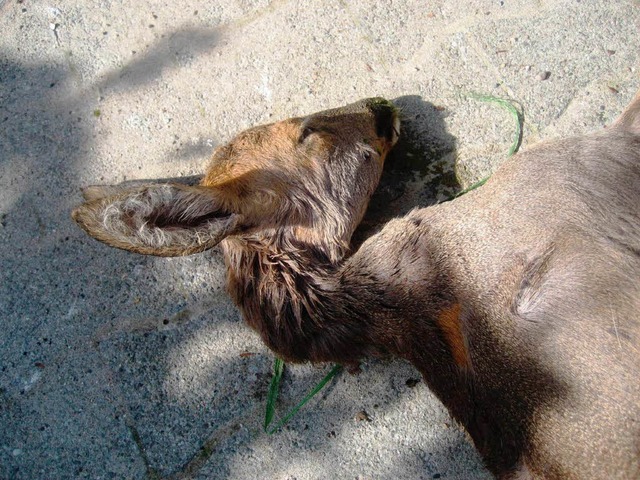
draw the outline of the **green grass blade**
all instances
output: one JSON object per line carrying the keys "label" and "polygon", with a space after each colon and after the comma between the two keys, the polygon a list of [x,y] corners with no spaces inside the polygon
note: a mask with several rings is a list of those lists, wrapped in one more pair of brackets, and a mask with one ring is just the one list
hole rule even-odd
{"label": "green grass blade", "polygon": [[459,197],[483,185],[489,180],[490,176],[488,176],[461,191],[456,193],[451,199],[454,199]]}
{"label": "green grass blade", "polygon": [[[272,396],[272,389],[276,376],[275,372],[271,383],[267,405],[267,413],[265,416],[265,424],[264,429],[267,434],[271,435],[282,427],[312,398],[334,377],[342,370],[342,365],[335,365],[323,379],[296,405],[274,426],[270,428],[268,428],[272,421],[275,408],[275,401],[277,397],[277,384],[279,384],[279,378],[275,388],[275,392]],[[274,365],[274,372],[278,371],[276,365]]]}
{"label": "green grass blade", "polygon": [[[516,123],[515,138],[507,154],[509,157],[518,151],[522,143],[523,121],[523,117],[512,103],[502,98],[486,95],[472,93],[467,96],[476,100],[493,103],[498,105],[510,112]],[[450,197],[449,200],[452,200],[461,196],[485,184],[489,179],[491,174],[463,190]]]}
{"label": "green grass blade", "polygon": [[266,407],[264,425],[264,430],[267,431],[267,428],[272,422],[275,410],[275,405],[277,400],[281,378],[284,370],[284,363],[281,359],[276,357],[274,364],[274,373],[270,383],[267,400]]}
{"label": "green grass blade", "polygon": [[508,111],[515,120],[516,128],[513,142],[507,154],[509,157],[518,151],[522,142],[522,137],[523,117],[513,104],[507,100],[493,96],[474,93],[470,93],[468,96],[473,99],[480,101],[497,104]]}

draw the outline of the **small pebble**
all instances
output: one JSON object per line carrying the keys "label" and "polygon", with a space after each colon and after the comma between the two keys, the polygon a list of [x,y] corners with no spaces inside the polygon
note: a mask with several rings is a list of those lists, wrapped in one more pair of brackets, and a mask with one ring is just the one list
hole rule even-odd
{"label": "small pebble", "polygon": [[361,410],[356,414],[355,418],[357,422],[364,421],[370,422],[372,421],[370,417],[366,411],[365,410]]}
{"label": "small pebble", "polygon": [[544,72],[540,72],[539,77],[540,80],[542,81],[546,80],[550,77],[551,73],[550,71],[542,71]]}

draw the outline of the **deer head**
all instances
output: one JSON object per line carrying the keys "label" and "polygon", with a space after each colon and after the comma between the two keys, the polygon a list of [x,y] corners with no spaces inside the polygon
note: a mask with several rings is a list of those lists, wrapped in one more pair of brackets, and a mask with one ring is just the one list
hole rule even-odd
{"label": "deer head", "polygon": [[206,175],[199,186],[187,186],[173,183],[153,184],[135,187],[89,187],[83,192],[86,202],[73,212],[73,218],[93,237],[112,246],[139,253],[163,256],[189,255],[211,248],[228,236],[272,235],[277,230],[319,246],[330,259],[338,259],[348,245],[351,235],[363,216],[370,197],[379,182],[385,157],[398,138],[399,122],[396,110],[390,102],[380,98],[370,98],[339,108],[249,129],[215,151]]}

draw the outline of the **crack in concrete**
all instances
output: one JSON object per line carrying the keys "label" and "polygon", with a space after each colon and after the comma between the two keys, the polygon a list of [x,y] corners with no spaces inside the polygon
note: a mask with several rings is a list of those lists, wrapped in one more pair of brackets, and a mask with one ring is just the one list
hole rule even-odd
{"label": "crack in concrete", "polygon": [[145,467],[147,480],[159,480],[161,477],[157,471],[151,467],[142,439],[132,419],[127,415],[125,418],[125,423],[131,434],[133,440],[136,446]]}
{"label": "crack in concrete", "polygon": [[163,480],[192,480],[206,464],[213,454],[216,448],[223,440],[231,437],[238,432],[243,424],[252,419],[258,418],[259,411],[262,406],[256,405],[239,418],[237,417],[231,420],[224,425],[213,432],[205,441],[189,461],[177,472],[162,479]]}

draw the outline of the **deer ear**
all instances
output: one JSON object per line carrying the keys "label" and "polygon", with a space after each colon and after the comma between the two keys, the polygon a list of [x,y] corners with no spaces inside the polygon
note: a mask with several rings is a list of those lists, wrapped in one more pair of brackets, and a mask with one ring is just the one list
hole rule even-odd
{"label": "deer ear", "polygon": [[181,185],[168,183],[132,187],[90,187],[84,191],[86,202],[72,212],[72,217],[89,235],[111,246],[138,253],[160,256],[180,256],[201,252],[217,245],[221,240],[239,230],[243,219],[242,215],[226,211],[218,194],[210,187]]}

